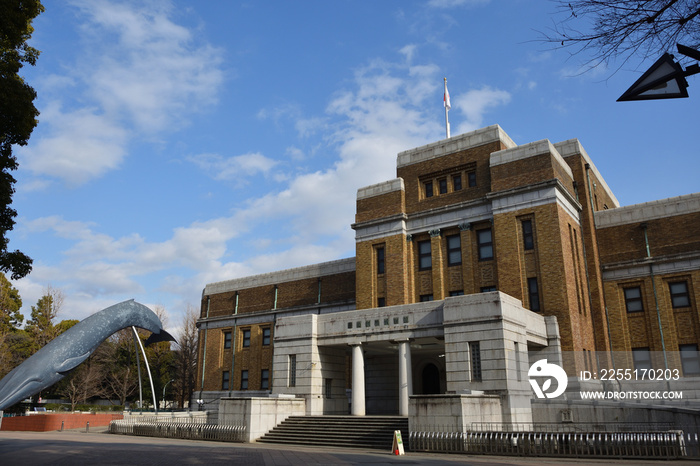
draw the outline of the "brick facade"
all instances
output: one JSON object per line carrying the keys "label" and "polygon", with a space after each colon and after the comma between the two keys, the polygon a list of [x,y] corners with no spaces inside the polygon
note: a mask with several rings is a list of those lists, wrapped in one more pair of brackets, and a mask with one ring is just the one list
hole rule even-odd
{"label": "brick facade", "polygon": [[[397,178],[358,190],[354,229],[356,233],[356,257],[346,260],[207,285],[202,298],[199,383],[202,390],[221,390],[225,371],[230,371],[229,390],[239,390],[242,370],[248,370],[248,390],[261,390],[261,370],[271,369],[274,334],[268,346],[262,343],[264,329],[274,332],[275,316],[371,309],[496,290],[520,300],[524,307],[558,320],[562,350],[589,354],[572,362],[574,370],[588,369],[593,351],[608,353],[601,362],[609,361],[609,352],[645,348],[676,353],[667,356],[673,364],[679,365],[679,348],[691,349],[700,342],[700,316],[697,305],[700,291],[700,201],[698,194],[622,208],[578,140],[573,139],[553,144],[546,140],[518,146],[496,125],[400,153],[397,159]],[[639,288],[639,311],[627,312],[625,293],[627,288]],[[243,330],[250,330],[250,347],[241,347]],[[231,349],[225,349],[227,331],[234,335]]]}

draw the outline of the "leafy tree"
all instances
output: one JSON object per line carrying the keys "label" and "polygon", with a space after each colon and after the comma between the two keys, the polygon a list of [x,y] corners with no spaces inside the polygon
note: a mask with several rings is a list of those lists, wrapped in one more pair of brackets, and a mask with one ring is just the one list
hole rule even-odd
{"label": "leafy tree", "polygon": [[14,288],[4,275],[0,272],[0,335],[17,330],[22,323],[24,318],[20,311],[22,303],[18,290]]}
{"label": "leafy tree", "polygon": [[590,52],[592,57],[589,64],[592,68],[602,63],[608,64],[620,57],[623,64],[635,56],[641,59],[652,58],[656,59],[665,52],[675,50],[675,45],[679,43],[696,49],[700,47],[700,2],[696,0],[557,0],[558,10],[567,14],[567,18],[555,25],[553,30],[544,34],[545,40],[559,46],[572,48],[574,55],[583,52]]}
{"label": "leafy tree", "polygon": [[62,332],[54,325],[54,321],[57,317],[61,309],[65,297],[61,291],[48,286],[45,291],[45,293],[38,301],[36,306],[32,306],[31,317],[27,322],[25,328],[32,336],[37,346],[37,350],[44,346]]}
{"label": "leafy tree", "polygon": [[0,0],[0,272],[10,272],[13,280],[26,276],[31,270],[32,259],[18,250],[9,253],[7,233],[13,229],[17,212],[10,207],[16,179],[9,173],[19,166],[11,150],[13,145],[26,145],[37,122],[38,111],[33,102],[36,96],[35,90],[24,81],[19,72],[26,62],[34,66],[40,52],[27,44],[33,31],[32,20],[45,9],[38,0]]}
{"label": "leafy tree", "polygon": [[196,325],[197,317],[197,310],[188,304],[181,329],[177,337],[177,348],[175,354],[175,373],[173,385],[173,389],[180,407],[184,407],[185,402],[189,401],[191,395],[194,390],[196,381],[198,338],[198,330]]}

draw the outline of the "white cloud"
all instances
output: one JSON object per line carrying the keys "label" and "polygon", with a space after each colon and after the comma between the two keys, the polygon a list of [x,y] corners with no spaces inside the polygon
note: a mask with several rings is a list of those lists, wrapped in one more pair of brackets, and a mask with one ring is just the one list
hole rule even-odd
{"label": "white cloud", "polygon": [[464,6],[472,6],[484,4],[489,2],[491,0],[430,0],[428,3],[429,6],[440,8],[450,8]]}
{"label": "white cloud", "polygon": [[218,154],[200,154],[195,156],[189,157],[189,160],[197,165],[215,179],[220,180],[235,180],[240,185],[244,184],[246,177],[260,174],[267,175],[270,171],[278,162],[259,153],[250,153],[226,158]]}
{"label": "white cloud", "polygon": [[[66,76],[53,75],[40,83],[46,87],[39,90],[48,102],[41,110],[41,122],[29,146],[18,151],[24,165],[37,176],[63,179],[71,184],[81,184],[118,167],[128,152],[128,143],[135,138],[155,136],[162,132],[174,130],[186,123],[191,113],[216,102],[217,93],[223,81],[223,73],[220,69],[222,51],[205,44],[196,43],[190,31],[170,20],[170,4],[165,1],[148,2],[144,5],[134,2],[113,2],[105,0],[81,0],[71,2],[81,13],[85,48],[75,53],[75,62],[66,68]],[[68,101],[79,103],[80,107],[64,109]],[[72,92],[81,92],[79,97]]]}
{"label": "white cloud", "polygon": [[458,125],[458,132],[462,133],[474,130],[484,126],[483,121],[485,114],[494,107],[506,104],[510,102],[511,96],[507,91],[491,88],[490,86],[484,86],[480,89],[474,89],[452,98],[453,111],[456,108],[466,116],[466,120]]}

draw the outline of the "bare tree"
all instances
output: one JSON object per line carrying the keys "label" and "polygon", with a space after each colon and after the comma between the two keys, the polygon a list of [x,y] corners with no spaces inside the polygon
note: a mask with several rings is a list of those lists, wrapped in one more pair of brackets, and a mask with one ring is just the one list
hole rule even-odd
{"label": "bare tree", "polygon": [[37,350],[45,345],[61,333],[61,329],[54,324],[62,308],[65,297],[63,292],[59,289],[54,288],[48,285],[45,290],[43,295],[38,301],[36,306],[32,306],[31,317],[27,322],[26,329],[34,340],[37,346]]}
{"label": "bare tree", "polygon": [[196,324],[198,312],[193,306],[188,305],[185,314],[182,327],[177,339],[177,348],[175,356],[175,366],[174,389],[180,407],[184,407],[185,402],[189,400],[195,386],[198,342],[198,332]]}
{"label": "bare tree", "polygon": [[609,64],[618,59],[622,60],[620,67],[634,57],[638,59],[657,58],[665,52],[673,51],[678,43],[697,49],[700,45],[700,0],[557,0],[557,10],[567,15],[566,19],[556,24],[552,30],[543,34],[544,40],[560,47],[570,48],[574,54],[589,52],[591,57],[587,64],[590,68],[603,64]]}

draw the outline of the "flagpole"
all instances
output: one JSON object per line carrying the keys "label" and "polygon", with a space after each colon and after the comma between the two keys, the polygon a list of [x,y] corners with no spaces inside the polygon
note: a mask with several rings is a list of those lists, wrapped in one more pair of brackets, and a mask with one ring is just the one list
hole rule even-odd
{"label": "flagpole", "polygon": [[446,138],[450,138],[450,126],[448,116],[448,112],[451,107],[448,90],[447,89],[446,81],[447,81],[445,76],[444,81],[444,102],[445,112],[446,134]]}

